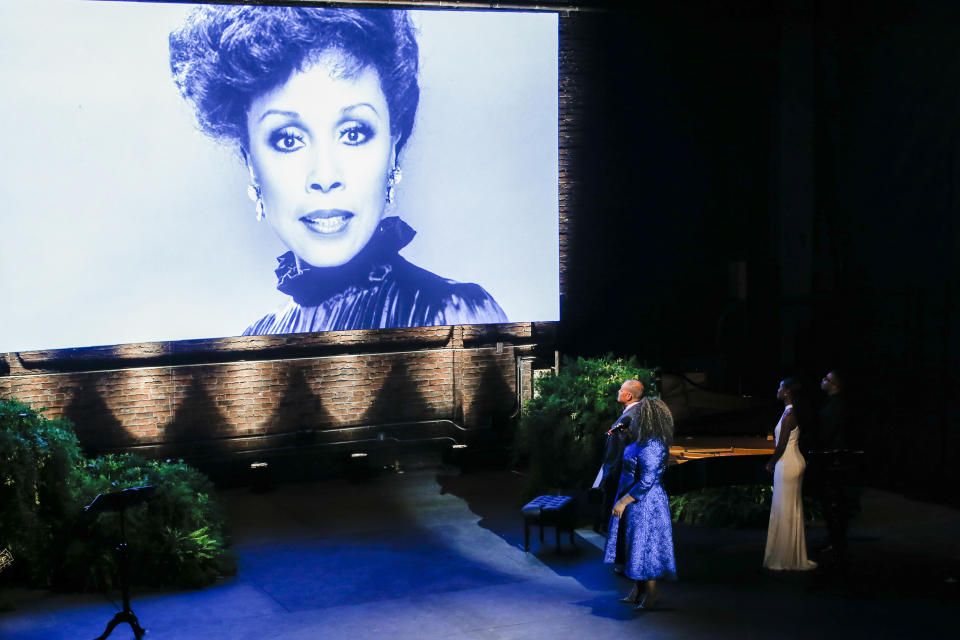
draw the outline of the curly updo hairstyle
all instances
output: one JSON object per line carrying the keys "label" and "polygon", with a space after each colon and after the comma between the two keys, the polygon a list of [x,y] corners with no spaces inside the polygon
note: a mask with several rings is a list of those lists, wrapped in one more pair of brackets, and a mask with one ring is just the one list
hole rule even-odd
{"label": "curly updo hairstyle", "polygon": [[673,416],[665,402],[657,398],[643,398],[639,403],[637,415],[638,421],[638,435],[637,442],[641,444],[652,438],[660,440],[668,450],[673,440],[674,424]]}
{"label": "curly updo hairstyle", "polygon": [[335,50],[345,55],[347,65],[339,71],[349,78],[369,67],[376,71],[390,111],[391,135],[398,137],[397,154],[411,134],[419,98],[418,71],[418,47],[407,12],[377,9],[317,8],[265,6],[202,6],[194,9],[180,29],[169,34],[170,61],[173,78],[183,97],[194,105],[201,128],[212,137],[247,146],[246,114],[253,99],[287,81],[294,71],[303,70],[322,53]]}

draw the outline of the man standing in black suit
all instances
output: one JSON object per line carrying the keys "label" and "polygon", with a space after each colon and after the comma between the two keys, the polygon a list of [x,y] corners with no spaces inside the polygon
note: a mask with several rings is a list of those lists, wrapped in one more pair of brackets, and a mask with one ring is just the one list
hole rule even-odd
{"label": "man standing in black suit", "polygon": [[823,516],[828,529],[829,542],[824,551],[833,554],[837,560],[841,559],[846,547],[848,511],[845,495],[845,474],[842,456],[847,446],[850,417],[849,409],[844,391],[844,381],[839,371],[833,370],[825,375],[821,383],[821,389],[828,395],[820,411],[819,427],[816,442],[816,461],[820,477],[819,495]]}
{"label": "man standing in black suit", "polygon": [[601,469],[594,486],[600,489],[602,494],[602,505],[597,524],[598,531],[605,534],[611,516],[613,505],[617,498],[617,494],[622,467],[622,460],[625,447],[637,439],[637,405],[642,398],[644,387],[640,381],[631,379],[624,382],[618,390],[617,401],[625,405],[623,412],[612,427],[608,430]]}

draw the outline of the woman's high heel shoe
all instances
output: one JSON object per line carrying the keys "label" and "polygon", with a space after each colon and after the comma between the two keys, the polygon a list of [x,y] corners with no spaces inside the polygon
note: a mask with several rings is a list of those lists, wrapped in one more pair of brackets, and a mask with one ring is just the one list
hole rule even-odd
{"label": "woman's high heel shoe", "polygon": [[656,608],[656,604],[660,598],[659,592],[656,592],[652,594],[644,594],[644,596],[636,601],[633,607],[635,611],[648,611]]}
{"label": "woman's high heel shoe", "polygon": [[635,586],[633,590],[626,596],[619,599],[619,603],[620,602],[627,604],[632,604],[636,605],[640,602],[643,595],[639,588]]}

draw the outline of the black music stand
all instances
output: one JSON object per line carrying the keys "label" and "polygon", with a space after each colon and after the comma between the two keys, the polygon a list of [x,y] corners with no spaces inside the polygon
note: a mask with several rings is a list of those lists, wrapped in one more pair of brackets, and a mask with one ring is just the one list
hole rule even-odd
{"label": "black music stand", "polygon": [[157,489],[152,484],[104,494],[98,494],[90,504],[84,507],[85,512],[95,515],[102,512],[117,511],[120,515],[120,542],[116,548],[119,555],[119,580],[123,601],[123,609],[118,612],[108,624],[103,634],[93,640],[105,640],[117,625],[124,622],[130,624],[135,636],[136,640],[140,640],[146,632],[139,624],[137,618],[130,607],[129,582],[129,558],[125,532],[125,512],[127,508],[136,506],[150,499]]}

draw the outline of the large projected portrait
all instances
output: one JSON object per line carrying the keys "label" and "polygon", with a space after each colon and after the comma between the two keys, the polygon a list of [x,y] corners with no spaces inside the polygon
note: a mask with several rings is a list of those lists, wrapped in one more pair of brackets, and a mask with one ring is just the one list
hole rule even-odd
{"label": "large projected portrait", "polygon": [[0,352],[179,339],[558,319],[557,84],[557,24],[555,14],[367,9],[340,7],[196,5],[66,0],[44,3],[15,0],[0,8],[3,59],[23,61],[0,70],[7,97],[0,99],[0,131],[8,151],[3,156],[4,249],[0,258]]}

